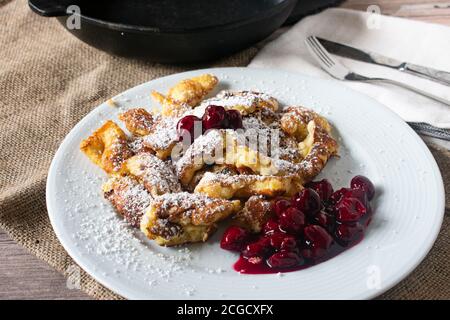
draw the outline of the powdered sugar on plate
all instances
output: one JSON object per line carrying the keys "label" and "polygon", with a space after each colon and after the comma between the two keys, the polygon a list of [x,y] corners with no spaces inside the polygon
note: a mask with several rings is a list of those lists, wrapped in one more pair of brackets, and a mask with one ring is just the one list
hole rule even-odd
{"label": "powdered sugar on plate", "polygon": [[[113,273],[115,278],[122,278],[128,281],[139,281],[139,286],[146,287],[150,290],[162,282],[170,282],[174,277],[191,269],[192,253],[189,248],[181,248],[177,250],[166,250],[157,248],[142,236],[139,231],[130,227],[128,223],[120,218],[114,210],[101,195],[101,186],[103,178],[99,174],[84,172],[83,175],[72,174],[62,190],[61,194],[69,193],[75,196],[66,201],[68,217],[79,226],[72,236],[76,247],[82,248],[83,255],[94,256],[98,264],[106,263],[111,269],[103,271],[103,277],[110,277]],[[128,197],[134,198],[133,203],[137,204],[136,199],[148,199],[146,191],[138,188],[129,188],[126,192]],[[144,275],[145,281],[135,279],[132,275],[138,272]],[[190,283],[179,283],[192,289],[190,295],[196,290]],[[86,199],[80,203],[77,199]],[[96,269],[96,264],[90,267]]]}

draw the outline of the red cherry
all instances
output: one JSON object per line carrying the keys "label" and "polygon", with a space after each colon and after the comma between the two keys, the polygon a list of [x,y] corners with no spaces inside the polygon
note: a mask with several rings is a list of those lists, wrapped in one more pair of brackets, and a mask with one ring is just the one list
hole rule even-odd
{"label": "red cherry", "polygon": [[195,133],[196,133],[194,129],[195,127],[201,125],[201,119],[193,115],[187,115],[179,120],[177,124],[177,133],[180,140],[181,141],[182,141],[184,137],[188,138],[189,136],[191,144],[195,139]]}
{"label": "red cherry", "polygon": [[295,238],[291,236],[286,236],[281,243],[280,248],[282,250],[293,252],[298,250],[297,243],[296,239]]}
{"label": "red cherry", "polygon": [[241,114],[238,110],[231,109],[226,112],[226,116],[228,124],[227,127],[235,130],[238,129],[242,129],[243,127],[242,119]]}
{"label": "red cherry", "polygon": [[299,265],[303,264],[303,260],[300,256],[295,253],[287,251],[282,251],[274,254],[268,259],[267,260],[267,264],[272,268],[288,268],[295,267]]}
{"label": "red cherry", "polygon": [[334,227],[335,221],[335,217],[323,211],[321,211],[315,216],[314,221],[319,225],[328,230],[330,230]]}
{"label": "red cherry", "polygon": [[291,206],[291,202],[287,200],[283,199],[279,199],[281,200],[277,200],[273,205],[273,210],[278,217],[283,213]]}
{"label": "red cherry", "polygon": [[344,194],[344,198],[355,198],[362,202],[365,205],[363,206],[367,206],[369,203],[367,196],[367,194],[361,189],[348,189],[352,191],[348,191]]}
{"label": "red cherry", "polygon": [[364,217],[367,212],[366,208],[361,201],[355,198],[343,198],[336,207],[336,218],[339,222],[346,223],[356,222],[357,221]]}
{"label": "red cherry", "polygon": [[342,188],[336,191],[331,195],[329,201],[330,199],[330,205],[332,206],[337,204],[343,197],[346,190],[350,190],[352,189]]}
{"label": "red cherry", "polygon": [[291,234],[298,234],[302,232],[305,225],[305,217],[303,213],[299,210],[295,208],[291,207],[286,210],[286,211],[282,213],[279,219],[280,227],[281,230]]}
{"label": "red cherry", "polygon": [[312,189],[318,193],[320,197],[321,201],[328,201],[333,192],[333,188],[331,184],[328,180],[324,179],[323,180],[307,183],[307,187]]}
{"label": "red cherry", "polygon": [[262,229],[264,234],[269,235],[274,233],[280,231],[278,222],[274,221],[276,220],[271,219],[264,224]]}
{"label": "red cherry", "polygon": [[338,239],[343,241],[345,245],[347,245],[355,243],[361,240],[363,236],[364,229],[362,225],[358,223],[353,223],[355,224],[341,224],[337,226],[336,231],[336,236]]}
{"label": "red cherry", "polygon": [[307,244],[311,252],[310,251],[311,258],[316,259],[324,256],[330,248],[333,243],[333,239],[329,233],[322,227],[317,225],[310,225],[304,228],[304,236]]}
{"label": "red cherry", "polygon": [[224,122],[226,118],[226,112],[224,108],[225,107],[220,106],[210,105],[205,110],[205,112],[202,118],[202,120],[203,130],[206,131],[210,129],[220,129],[224,127]]}
{"label": "red cherry", "polygon": [[369,225],[372,219],[373,213],[373,211],[369,202],[365,206],[366,210],[366,214],[361,218],[359,222],[365,226],[366,227]]}
{"label": "red cherry", "polygon": [[321,206],[320,197],[317,192],[309,188],[305,188],[300,192],[294,195],[292,202],[294,207],[303,212],[308,216],[312,217],[321,210]]}
{"label": "red cherry", "polygon": [[248,244],[242,252],[243,256],[247,258],[256,257],[265,257],[272,252],[272,249],[270,244],[270,240],[267,238],[262,238],[257,241],[249,244]]}
{"label": "red cherry", "polygon": [[301,251],[301,255],[306,259],[313,259],[313,253],[311,249],[307,248],[306,248],[302,250]]}
{"label": "red cherry", "polygon": [[335,206],[344,198],[356,198],[359,200],[367,207],[368,203],[368,201],[366,193],[361,189],[360,189],[341,188],[332,194],[330,198],[330,204],[331,206]]}
{"label": "red cherry", "polygon": [[304,251],[307,250],[308,254],[305,253],[305,257],[307,257],[310,259],[317,259],[315,260],[322,258],[327,255],[327,250],[324,249],[320,247],[313,247],[315,248],[306,249],[302,252],[306,252]]}
{"label": "red cherry", "polygon": [[288,237],[293,237],[286,234],[287,233],[280,232],[276,232],[269,236],[268,239],[270,240],[270,244],[274,249],[279,250],[281,249],[281,245],[284,240]]}
{"label": "red cherry", "polygon": [[368,200],[372,200],[375,194],[375,188],[373,184],[367,177],[361,175],[357,175],[359,176],[356,176],[352,179],[350,184],[351,188],[356,189],[361,189],[366,192]]}
{"label": "red cherry", "polygon": [[224,233],[222,237],[220,245],[222,249],[234,251],[241,251],[245,243],[248,239],[249,236],[248,232],[244,229],[240,227],[234,226],[230,226]]}
{"label": "red cherry", "polygon": [[269,238],[271,246],[275,249],[278,250],[280,249],[281,243],[285,237],[286,235],[287,234],[280,232],[276,232],[278,233],[271,234]]}

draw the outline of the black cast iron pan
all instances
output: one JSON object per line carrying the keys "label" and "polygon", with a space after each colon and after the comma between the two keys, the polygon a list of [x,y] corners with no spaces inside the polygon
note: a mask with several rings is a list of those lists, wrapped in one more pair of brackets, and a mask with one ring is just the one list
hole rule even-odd
{"label": "black cast iron pan", "polygon": [[[54,17],[73,34],[84,42],[105,51],[123,56],[142,57],[158,62],[190,62],[210,60],[239,51],[267,37],[285,22],[298,1],[296,0],[106,0],[29,0],[30,9],[43,16]],[[79,18],[80,29],[67,28],[67,21],[72,12],[68,15],[67,8],[71,5],[79,6],[80,11],[71,16],[70,26],[75,26],[74,19]]]}
{"label": "black cast iron pan", "polygon": [[294,23],[306,16],[312,14],[317,13],[324,9],[337,5],[343,2],[345,0],[303,0],[298,2],[291,14],[285,23],[285,25],[289,25]]}

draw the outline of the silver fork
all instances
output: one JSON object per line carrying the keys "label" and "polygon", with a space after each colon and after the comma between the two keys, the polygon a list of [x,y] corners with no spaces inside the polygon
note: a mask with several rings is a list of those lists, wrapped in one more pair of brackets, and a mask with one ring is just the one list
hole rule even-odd
{"label": "silver fork", "polygon": [[380,82],[398,86],[442,103],[450,106],[450,101],[426,92],[417,88],[411,86],[404,83],[389,79],[381,78],[371,78],[353,72],[348,69],[335,60],[314,36],[309,36],[305,41],[307,48],[323,69],[333,77],[339,80],[359,81],[363,82],[374,83]]}

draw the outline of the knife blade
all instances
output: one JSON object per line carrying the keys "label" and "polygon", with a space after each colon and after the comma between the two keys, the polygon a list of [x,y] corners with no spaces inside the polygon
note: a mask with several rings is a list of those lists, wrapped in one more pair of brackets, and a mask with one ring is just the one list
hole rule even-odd
{"label": "knife blade", "polygon": [[384,56],[380,54],[356,48],[343,44],[321,38],[317,38],[321,43],[329,52],[339,56],[368,63],[374,64],[391,68],[410,74],[431,80],[445,85],[450,86],[450,73],[448,72],[442,71],[427,67],[421,66],[406,62],[402,62],[398,60]]}

